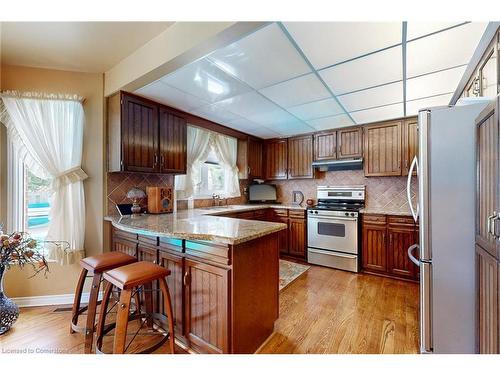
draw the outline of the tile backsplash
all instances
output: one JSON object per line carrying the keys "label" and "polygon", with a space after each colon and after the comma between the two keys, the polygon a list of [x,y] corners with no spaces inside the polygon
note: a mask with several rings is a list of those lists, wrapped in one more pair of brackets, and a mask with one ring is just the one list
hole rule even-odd
{"label": "tile backsplash", "polygon": [[[316,187],[320,185],[366,185],[366,207],[372,209],[381,209],[395,211],[408,211],[406,192],[406,177],[365,177],[363,170],[351,170],[347,171],[317,172],[317,179],[305,180],[297,180],[277,181],[271,182],[277,185],[278,200],[282,203],[292,203],[292,191],[298,190],[304,194],[305,199],[316,199]],[[145,191],[147,186],[174,186],[174,175],[160,175],[136,173],[124,173],[116,172],[107,174],[107,192],[108,214],[116,214],[115,203],[131,203],[126,197],[127,192],[133,187],[139,187]],[[242,204],[247,201],[243,191],[248,185],[248,180],[240,180],[241,197],[228,199],[228,204]],[[208,206],[212,205],[212,199],[195,199],[194,204],[195,208]],[[417,184],[415,180],[412,185],[412,199],[416,201],[417,191]],[[187,209],[187,201],[177,201],[177,209]],[[148,206],[145,198],[140,204],[144,207]]]}

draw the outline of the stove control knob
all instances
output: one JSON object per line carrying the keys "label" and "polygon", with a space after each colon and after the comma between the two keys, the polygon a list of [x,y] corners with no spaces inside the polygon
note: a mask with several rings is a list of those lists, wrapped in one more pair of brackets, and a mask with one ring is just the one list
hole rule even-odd
{"label": "stove control knob", "polygon": [[345,215],[346,216],[348,216],[350,214],[346,212]]}
{"label": "stove control knob", "polygon": [[353,217],[356,215],[353,213],[350,214],[352,218]]}
{"label": "stove control knob", "polygon": [[318,211],[314,211],[315,214],[318,214]]}
{"label": "stove control knob", "polygon": [[313,213],[312,209],[311,211],[310,209],[309,213]]}

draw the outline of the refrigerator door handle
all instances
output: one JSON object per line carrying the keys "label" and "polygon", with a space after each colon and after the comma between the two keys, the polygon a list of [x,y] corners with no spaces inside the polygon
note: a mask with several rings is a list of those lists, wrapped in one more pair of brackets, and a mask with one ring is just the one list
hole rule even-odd
{"label": "refrigerator door handle", "polygon": [[419,214],[419,206],[417,202],[416,211],[413,207],[411,197],[411,181],[413,173],[414,168],[416,168],[417,175],[417,177],[419,173],[418,162],[417,156],[415,156],[412,162],[408,173],[407,184],[407,197],[409,206],[413,217],[415,222],[417,222]]}
{"label": "refrigerator door handle", "polygon": [[419,244],[415,244],[411,246],[410,246],[407,251],[409,259],[416,265],[418,266],[420,265],[420,261],[413,255],[413,251],[416,249],[419,249]]}

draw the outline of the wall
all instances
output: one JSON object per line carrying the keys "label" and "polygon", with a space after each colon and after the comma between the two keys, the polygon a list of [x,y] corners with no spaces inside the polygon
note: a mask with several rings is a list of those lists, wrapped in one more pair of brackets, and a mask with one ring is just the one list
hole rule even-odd
{"label": "wall", "polygon": [[[85,247],[87,255],[97,254],[103,251],[103,224],[102,220],[104,203],[104,114],[103,75],[94,73],[67,72],[54,70],[4,65],[2,69],[1,90],[10,90],[73,93],[82,96],[86,99],[84,105],[86,120],[84,136],[82,167],[90,177],[84,183],[86,202],[86,224]],[[12,297],[17,297],[73,293],[80,268],[76,265],[66,266],[50,263],[51,271],[46,278],[42,275],[29,279],[31,272],[28,268],[21,270],[13,268],[8,272],[5,281],[6,293]],[[4,175],[5,165],[0,164],[0,175]]]}
{"label": "wall", "polygon": [[[298,180],[278,181],[272,182],[277,185],[278,200],[283,203],[291,203],[292,199],[292,191],[297,190],[302,191],[305,199],[316,199],[316,187],[323,185],[366,185],[366,200],[365,205],[367,208],[388,210],[395,211],[409,211],[406,194],[406,177],[365,177],[363,170],[354,170],[352,171],[343,171],[317,172],[316,179],[306,180]],[[412,192],[413,199],[415,199],[416,191]],[[417,184],[413,182],[412,186],[415,190]]]}

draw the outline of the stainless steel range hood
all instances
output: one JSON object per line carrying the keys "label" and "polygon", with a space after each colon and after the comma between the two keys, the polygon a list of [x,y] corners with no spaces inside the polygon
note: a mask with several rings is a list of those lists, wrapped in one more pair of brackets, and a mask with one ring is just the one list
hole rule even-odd
{"label": "stainless steel range hood", "polygon": [[313,167],[321,171],[329,171],[352,170],[358,170],[363,169],[363,157],[358,159],[336,160],[332,160],[316,161],[312,163]]}

